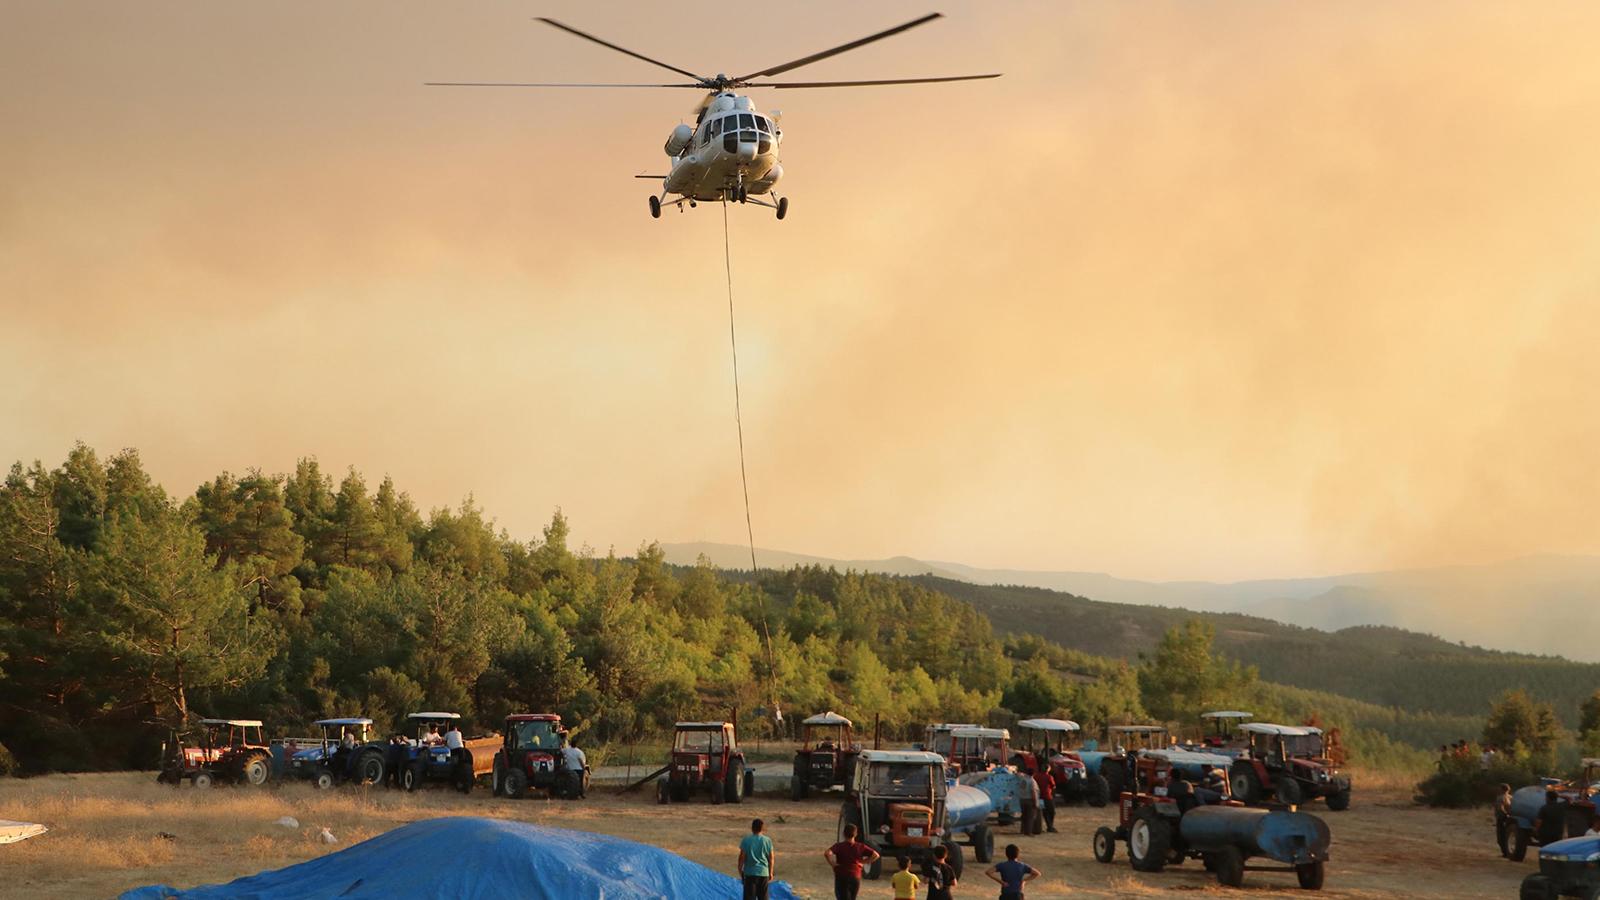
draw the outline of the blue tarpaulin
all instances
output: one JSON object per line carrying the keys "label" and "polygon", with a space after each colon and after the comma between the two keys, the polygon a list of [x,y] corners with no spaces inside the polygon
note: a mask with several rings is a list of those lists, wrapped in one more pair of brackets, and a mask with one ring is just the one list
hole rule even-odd
{"label": "blue tarpaulin", "polygon": [[[358,900],[365,898],[420,900],[629,900],[697,898],[738,900],[742,895],[738,880],[656,847],[609,836],[498,819],[446,817],[411,823],[336,853],[285,868],[238,879],[230,883],[180,890],[157,884],[122,893],[120,900]],[[782,883],[771,885],[772,900],[794,900],[794,894]]]}

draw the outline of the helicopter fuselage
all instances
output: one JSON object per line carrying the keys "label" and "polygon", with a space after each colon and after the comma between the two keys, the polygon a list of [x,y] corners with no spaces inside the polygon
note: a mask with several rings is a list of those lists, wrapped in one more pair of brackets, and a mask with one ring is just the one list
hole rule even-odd
{"label": "helicopter fuselage", "polygon": [[664,148],[671,159],[671,169],[663,182],[663,191],[696,201],[741,200],[747,195],[769,194],[783,173],[778,160],[781,132],[774,120],[758,112],[749,97],[722,91],[709,97],[694,128],[682,123],[671,134]]}

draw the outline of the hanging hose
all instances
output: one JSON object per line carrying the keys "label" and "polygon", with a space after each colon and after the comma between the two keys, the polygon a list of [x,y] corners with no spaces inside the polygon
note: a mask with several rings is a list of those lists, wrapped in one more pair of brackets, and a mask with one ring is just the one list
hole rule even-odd
{"label": "hanging hose", "polygon": [[724,230],[725,267],[729,313],[730,342],[741,479],[752,574],[757,592],[769,685],[771,708],[776,721],[782,723],[782,714],[777,695],[776,678],[765,600],[765,592],[759,583],[750,506],[742,426],[742,412],[739,383],[735,311],[731,269],[731,252],[727,206],[727,201],[722,201],[722,211]]}

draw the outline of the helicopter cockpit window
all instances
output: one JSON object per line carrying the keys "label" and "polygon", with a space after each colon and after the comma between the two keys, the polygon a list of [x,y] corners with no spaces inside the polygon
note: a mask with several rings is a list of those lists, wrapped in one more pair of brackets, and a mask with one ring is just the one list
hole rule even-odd
{"label": "helicopter cockpit window", "polygon": [[739,119],[739,123],[741,128],[748,130],[755,128],[755,117],[751,114],[740,114]]}

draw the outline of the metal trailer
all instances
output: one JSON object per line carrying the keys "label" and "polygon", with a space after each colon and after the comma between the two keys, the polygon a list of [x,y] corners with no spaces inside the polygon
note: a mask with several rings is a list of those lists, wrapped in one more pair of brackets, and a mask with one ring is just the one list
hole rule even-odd
{"label": "metal trailer", "polygon": [[1501,826],[1512,831],[1511,835],[1497,835],[1512,860],[1522,862],[1529,846],[1539,846],[1533,825],[1545,803],[1545,796],[1548,791],[1555,790],[1568,807],[1565,835],[1569,838],[1585,835],[1596,813],[1595,796],[1600,790],[1600,758],[1584,758],[1582,775],[1576,783],[1550,778],[1542,779],[1541,784],[1522,787],[1513,794],[1510,814]]}
{"label": "metal trailer", "polygon": [[[1223,795],[1215,803],[1203,803],[1186,781],[1179,782],[1166,760],[1153,755],[1139,760],[1138,780],[1149,792],[1122,794],[1119,800],[1119,823],[1116,828],[1102,827],[1094,833],[1093,848],[1095,858],[1102,863],[1113,862],[1118,841],[1126,843],[1132,868],[1153,873],[1188,859],[1201,859],[1223,886],[1241,887],[1246,871],[1294,872],[1302,889],[1317,890],[1322,888],[1332,835],[1323,819],[1306,813],[1245,807]],[[1250,859],[1273,859],[1279,866],[1249,865]]]}

